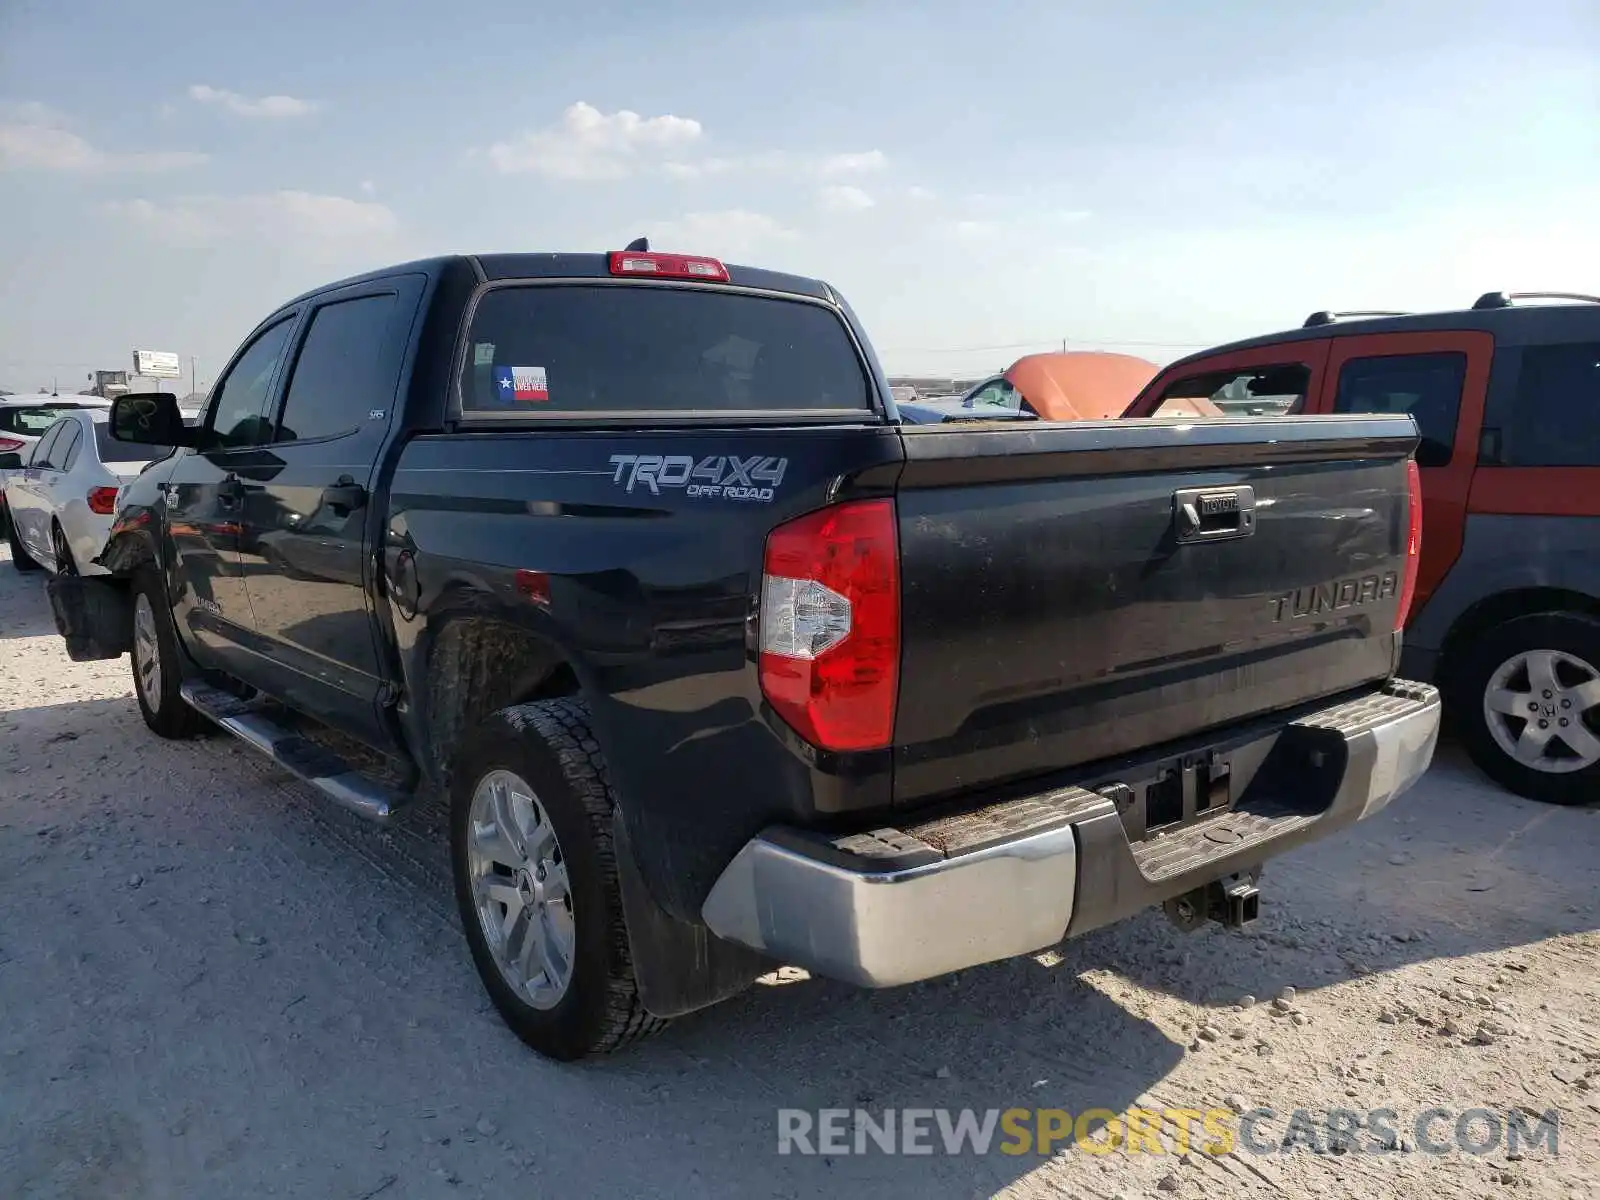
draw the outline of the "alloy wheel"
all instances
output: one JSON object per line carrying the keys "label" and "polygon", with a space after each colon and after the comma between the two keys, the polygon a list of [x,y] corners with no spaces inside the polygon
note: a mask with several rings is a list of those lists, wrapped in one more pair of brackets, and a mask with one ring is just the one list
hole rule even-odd
{"label": "alloy wheel", "polygon": [[467,851],[474,904],[482,930],[501,976],[517,994],[536,1009],[551,1009],[562,1000],[572,980],[576,938],[572,895],[565,858],[547,812],[530,785],[516,773],[501,769],[488,772],[477,784],[472,799]]}
{"label": "alloy wheel", "polygon": [[134,610],[132,651],[136,676],[141,694],[150,710],[159,711],[161,704],[162,673],[160,648],[154,611],[147,595],[141,592],[136,597]]}
{"label": "alloy wheel", "polygon": [[1584,770],[1600,761],[1600,670],[1584,659],[1565,652],[1539,649],[1522,652],[1509,658],[1491,675],[1483,697],[1484,716],[1490,733],[1501,750],[1522,765],[1541,772],[1563,774]]}

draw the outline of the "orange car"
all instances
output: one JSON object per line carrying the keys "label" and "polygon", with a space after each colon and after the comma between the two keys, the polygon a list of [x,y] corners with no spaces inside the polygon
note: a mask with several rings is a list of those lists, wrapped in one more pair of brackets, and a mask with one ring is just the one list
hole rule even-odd
{"label": "orange car", "polygon": [[1156,364],[1128,355],[1100,352],[1038,353],[1020,358],[1002,374],[977,384],[961,400],[962,409],[981,409],[992,405],[1017,413],[1029,413],[1041,419],[1059,421],[1117,418],[1159,370]]}

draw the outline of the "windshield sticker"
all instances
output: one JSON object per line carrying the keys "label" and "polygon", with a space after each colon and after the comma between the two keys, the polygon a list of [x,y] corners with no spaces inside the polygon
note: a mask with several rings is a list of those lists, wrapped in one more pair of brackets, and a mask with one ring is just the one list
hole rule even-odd
{"label": "windshield sticker", "polygon": [[788,459],[765,456],[710,456],[697,460],[689,456],[669,455],[613,455],[608,459],[614,470],[613,481],[631,494],[638,490],[661,496],[663,489],[681,489],[689,497],[765,503],[771,502],[786,473]]}
{"label": "windshield sticker", "polygon": [[545,368],[530,366],[502,366],[495,368],[494,376],[498,400],[508,401],[541,403],[550,400]]}
{"label": "windshield sticker", "polygon": [[493,364],[495,351],[495,343],[479,342],[474,345],[474,366],[488,366]]}

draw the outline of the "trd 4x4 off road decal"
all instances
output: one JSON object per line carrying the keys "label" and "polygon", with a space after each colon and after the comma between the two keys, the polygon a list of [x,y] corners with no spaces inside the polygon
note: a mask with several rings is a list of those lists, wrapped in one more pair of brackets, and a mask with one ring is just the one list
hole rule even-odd
{"label": "trd 4x4 off road decal", "polygon": [[631,494],[638,488],[647,489],[652,495],[660,495],[663,489],[683,489],[686,496],[770,503],[787,470],[787,459],[767,456],[710,456],[697,460],[683,455],[611,455],[609,461],[614,468],[614,481]]}

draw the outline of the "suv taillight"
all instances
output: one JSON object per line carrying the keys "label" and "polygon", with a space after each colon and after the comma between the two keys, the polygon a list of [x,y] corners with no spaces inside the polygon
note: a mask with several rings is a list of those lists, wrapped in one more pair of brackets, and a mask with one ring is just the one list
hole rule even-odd
{"label": "suv taillight", "polygon": [[759,674],[762,692],[777,714],[814,746],[832,751],[856,751],[887,747],[892,740],[900,660],[900,588],[895,506],[890,498],[847,502],[814,512],[773,529],[766,542],[761,600]]}
{"label": "suv taillight", "polygon": [[1408,526],[1403,584],[1401,590],[1395,628],[1397,632],[1402,631],[1409,617],[1415,594],[1419,570],[1422,529],[1423,501],[1418,466],[1413,458],[1407,461],[1408,493]]}
{"label": "suv taillight", "polygon": [[21,439],[0,436],[0,453],[13,452],[18,451],[27,444]]}

